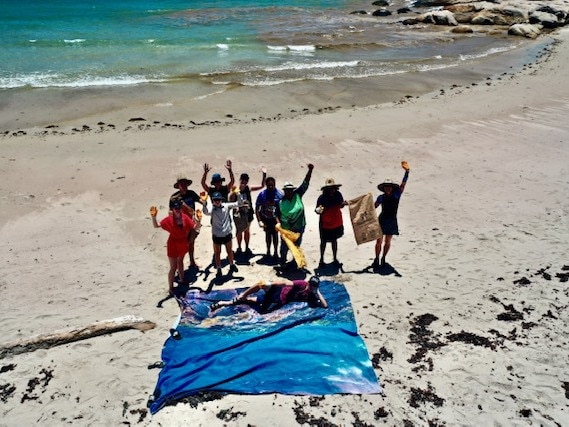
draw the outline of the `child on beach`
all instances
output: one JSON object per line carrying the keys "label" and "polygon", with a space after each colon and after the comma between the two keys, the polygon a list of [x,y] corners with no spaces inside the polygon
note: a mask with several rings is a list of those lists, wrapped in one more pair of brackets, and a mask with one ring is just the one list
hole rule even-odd
{"label": "child on beach", "polygon": [[[401,166],[405,171],[404,176],[400,185],[394,183],[391,179],[387,178],[380,184],[376,187],[383,193],[376,198],[375,205],[376,208],[381,205],[382,209],[378,218],[383,235],[376,241],[375,250],[375,257],[372,266],[377,268],[380,264],[379,258],[381,254],[381,266],[386,265],[386,256],[390,249],[392,237],[399,234],[397,215],[399,202],[409,176],[410,167],[406,161],[402,161]],[[383,244],[383,256],[382,254],[382,242]]]}
{"label": "child on beach", "polygon": [[156,218],[158,211],[157,206],[151,206],[150,213],[154,228],[161,228],[169,232],[169,236],[167,242],[167,254],[170,266],[168,276],[169,293],[173,295],[174,289],[174,282],[176,271],[178,272],[178,281],[184,282],[184,264],[183,260],[185,255],[188,250],[188,235],[195,226],[191,218],[182,212],[182,204],[178,202],[173,203],[171,213],[158,224]]}
{"label": "child on beach", "polygon": [[233,208],[240,207],[247,203],[241,200],[234,202],[223,202],[223,198],[222,194],[218,192],[214,192],[211,197],[212,203],[211,208],[208,203],[204,203],[204,214],[211,216],[212,235],[215,266],[217,270],[216,279],[222,278],[221,261],[221,246],[224,245],[227,253],[228,259],[230,264],[229,273],[236,273],[238,269],[234,262],[234,256],[232,248],[232,227],[231,212]]}

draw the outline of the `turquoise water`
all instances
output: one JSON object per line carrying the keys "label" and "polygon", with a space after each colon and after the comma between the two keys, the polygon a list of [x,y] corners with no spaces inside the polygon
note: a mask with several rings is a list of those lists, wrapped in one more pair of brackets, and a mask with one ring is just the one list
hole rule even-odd
{"label": "turquoise water", "polygon": [[[0,18],[1,37],[0,64],[0,88],[105,86],[198,79],[215,84],[273,85],[287,81],[314,79],[355,78],[454,66],[457,62],[513,48],[516,42],[511,39],[442,36],[426,31],[410,31],[407,26],[388,24],[379,26],[376,18],[351,15],[350,11],[362,8],[362,2],[350,0],[291,1],[246,1],[240,0],[206,1],[165,0],[161,1],[107,0],[73,1],[69,0],[27,1],[3,0]],[[367,10],[374,11],[370,1]]]}

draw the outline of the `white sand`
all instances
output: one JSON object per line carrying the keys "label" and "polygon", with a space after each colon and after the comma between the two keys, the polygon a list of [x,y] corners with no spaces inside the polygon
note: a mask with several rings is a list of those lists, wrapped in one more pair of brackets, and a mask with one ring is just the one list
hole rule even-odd
{"label": "white sand", "polygon": [[[375,424],[412,425],[565,425],[569,413],[569,376],[567,369],[569,284],[555,275],[569,273],[569,178],[569,107],[568,32],[562,32],[551,59],[515,75],[507,75],[470,87],[448,88],[402,103],[269,122],[203,127],[194,130],[162,129],[73,133],[39,137],[36,130],[27,130],[27,135],[1,138],[2,216],[1,330],[3,343],[67,327],[132,314],[158,323],[150,332],[128,331],[2,359],[0,425],[207,425],[291,425],[319,420],[329,425]],[[335,177],[347,199],[369,192],[377,196],[376,185],[387,176],[401,179],[400,160],[408,159],[412,171],[399,211],[401,235],[394,238],[388,260],[401,276],[361,273],[373,258],[373,243],[356,247],[349,225],[338,251],[346,272],[333,278],[348,287],[359,327],[385,392],[379,396],[327,396],[321,399],[275,395],[261,396],[231,395],[193,407],[187,404],[167,407],[151,418],[145,406],[159,373],[146,367],[160,358],[161,347],[179,311],[173,299],[155,307],[166,294],[165,232],[152,229],[147,207],[158,203],[162,216],[177,173],[187,173],[198,191],[202,163],[209,162],[221,173],[226,159],[233,159],[236,175],[247,170],[256,182],[262,164],[277,178],[277,185],[303,179],[308,161],[316,165],[309,192],[304,196],[309,222],[303,245],[312,269],[318,262],[317,217],[311,211],[326,177]],[[237,288],[274,274],[272,268],[256,264],[239,270],[246,281],[224,285]],[[210,229],[206,226],[197,242],[197,261],[206,266],[211,256]],[[489,347],[455,341],[448,334],[488,338]],[[264,251],[263,233],[253,224],[252,249],[259,254]],[[415,322],[422,323],[422,344],[410,337]],[[500,314],[518,311],[524,320],[497,320]],[[513,282],[526,277],[531,283],[524,285]],[[196,286],[208,285],[200,278]]]}

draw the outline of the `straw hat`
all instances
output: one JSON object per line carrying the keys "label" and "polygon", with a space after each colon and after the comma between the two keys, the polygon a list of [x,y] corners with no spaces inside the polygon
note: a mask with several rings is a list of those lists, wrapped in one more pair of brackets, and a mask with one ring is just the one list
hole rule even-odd
{"label": "straw hat", "polygon": [[282,189],[284,190],[289,189],[293,190],[297,188],[298,187],[288,181],[286,181],[283,186]]}
{"label": "straw hat", "polygon": [[379,184],[377,187],[380,191],[384,192],[385,188],[385,187],[390,186],[395,189],[399,189],[400,185],[396,183],[390,178],[386,178],[383,183]]}
{"label": "straw hat", "polygon": [[172,186],[177,189],[178,189],[180,183],[184,183],[188,186],[190,186],[191,185],[193,181],[184,177],[178,177],[176,183]]}
{"label": "straw hat", "polygon": [[328,178],[327,180],[326,178],[325,184],[322,188],[321,186],[321,190],[324,190],[325,188],[336,187],[334,188],[338,188],[343,185],[341,184],[336,184],[334,179],[332,178]]}

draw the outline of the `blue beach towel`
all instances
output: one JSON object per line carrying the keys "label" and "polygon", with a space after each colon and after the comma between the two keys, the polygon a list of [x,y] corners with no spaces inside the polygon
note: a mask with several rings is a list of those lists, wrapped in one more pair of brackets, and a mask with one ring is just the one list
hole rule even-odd
{"label": "blue beach towel", "polygon": [[381,388],[370,361],[366,347],[358,332],[348,294],[344,286],[335,282],[323,281],[319,288],[329,304],[328,308],[310,308],[305,302],[291,303],[263,315],[252,307],[245,305],[225,307],[212,312],[210,306],[214,301],[231,299],[247,288],[214,291],[207,293],[190,291],[181,302],[181,317],[177,329],[181,339],[167,338],[162,353],[163,367],[159,375],[150,410],[153,415],[167,404],[194,394],[212,391],[245,394],[279,393],[293,395],[358,394],[380,393]]}

